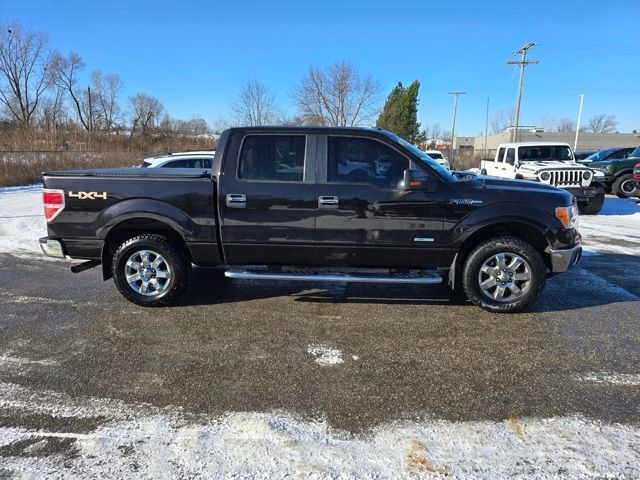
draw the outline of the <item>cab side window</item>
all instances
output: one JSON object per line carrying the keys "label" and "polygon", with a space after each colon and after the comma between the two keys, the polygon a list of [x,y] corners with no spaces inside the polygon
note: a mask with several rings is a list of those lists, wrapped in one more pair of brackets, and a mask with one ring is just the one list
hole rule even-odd
{"label": "cab side window", "polygon": [[497,157],[497,162],[503,162],[505,154],[505,148],[503,147],[499,149]]}
{"label": "cab side window", "polygon": [[409,159],[390,147],[378,141],[366,138],[350,137],[330,137],[328,139],[328,155],[327,176],[328,182],[337,183],[361,183],[368,184],[381,189],[394,189],[403,178],[405,169],[411,168]]}
{"label": "cab side window", "polygon": [[250,135],[244,138],[239,160],[238,175],[239,179],[259,181],[303,182],[306,137],[302,135]]}

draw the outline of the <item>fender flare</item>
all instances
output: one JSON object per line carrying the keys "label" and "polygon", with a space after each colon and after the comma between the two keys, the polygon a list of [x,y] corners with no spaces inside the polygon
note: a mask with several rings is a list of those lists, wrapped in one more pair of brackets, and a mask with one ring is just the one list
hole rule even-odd
{"label": "fender flare", "polygon": [[164,223],[175,231],[186,241],[193,238],[196,229],[196,225],[186,214],[176,207],[158,200],[134,198],[119,202],[106,209],[100,214],[96,220],[96,237],[100,239],[106,239],[110,231],[119,224],[125,221],[138,218],[151,219]]}

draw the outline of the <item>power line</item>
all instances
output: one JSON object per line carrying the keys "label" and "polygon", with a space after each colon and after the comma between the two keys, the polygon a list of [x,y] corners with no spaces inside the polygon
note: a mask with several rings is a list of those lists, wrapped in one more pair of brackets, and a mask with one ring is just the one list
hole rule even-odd
{"label": "power line", "polygon": [[518,50],[514,52],[514,55],[521,54],[521,59],[517,61],[508,61],[507,64],[514,64],[520,66],[520,73],[518,90],[516,102],[516,109],[514,119],[514,128],[511,137],[511,141],[517,141],[520,111],[521,100],[524,76],[524,70],[526,65],[533,64],[538,64],[539,60],[526,60],[527,51],[536,45],[532,42],[529,42]]}

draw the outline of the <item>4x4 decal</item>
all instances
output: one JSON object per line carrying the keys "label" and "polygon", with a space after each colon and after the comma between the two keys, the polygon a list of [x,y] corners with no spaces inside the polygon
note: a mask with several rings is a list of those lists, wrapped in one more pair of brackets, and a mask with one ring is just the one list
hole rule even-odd
{"label": "4x4 decal", "polygon": [[71,198],[76,198],[80,200],[93,200],[100,199],[107,200],[107,192],[85,192],[81,191],[77,192],[73,192],[69,191],[67,195]]}

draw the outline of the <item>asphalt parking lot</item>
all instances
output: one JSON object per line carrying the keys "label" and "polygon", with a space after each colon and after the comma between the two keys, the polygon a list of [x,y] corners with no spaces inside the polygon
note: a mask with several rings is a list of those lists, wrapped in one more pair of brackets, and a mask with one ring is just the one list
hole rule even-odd
{"label": "asphalt parking lot", "polygon": [[[68,263],[0,253],[0,472],[0,476],[29,475],[42,471],[99,477],[106,473],[156,476],[136,444],[121,439],[112,447],[124,464],[105,470],[113,458],[105,456],[106,429],[115,422],[169,415],[176,429],[195,423],[211,425],[230,415],[272,415],[268,431],[287,432],[319,424],[342,439],[367,439],[390,425],[428,425],[434,421],[456,426],[472,425],[475,433],[489,425],[505,425],[518,437],[537,430],[539,419],[572,419],[582,423],[562,447],[582,451],[577,438],[594,428],[596,437],[608,428],[619,428],[603,441],[611,447],[612,438],[625,439],[603,458],[584,460],[594,468],[587,475],[617,474],[636,479],[640,474],[640,312],[639,257],[617,253],[588,254],[571,273],[551,278],[540,301],[526,314],[494,315],[467,304],[452,304],[444,287],[275,283],[225,280],[217,270],[196,269],[191,288],[175,307],[147,310],[124,301],[110,282],[101,281],[99,269],[73,275]],[[182,446],[180,465],[166,471],[185,477],[225,472],[261,477],[251,461],[274,462],[261,428],[234,436],[261,440],[260,449],[237,454],[243,459],[235,471],[218,458],[205,468],[190,457],[193,451],[144,426],[140,444]],[[453,474],[466,478],[490,478],[498,466],[489,464],[474,472],[436,453],[437,448],[400,434],[395,445],[409,452],[400,456],[399,468],[435,476]],[[573,477],[574,470],[562,471],[563,455],[548,451],[552,472]],[[286,470],[290,463],[264,471],[332,475],[316,464],[317,470]],[[504,474],[526,474],[526,462]],[[339,448],[331,465],[341,464]],[[500,442],[504,432],[486,438]],[[375,472],[375,456],[367,471]],[[583,449],[599,449],[597,442]]]}

